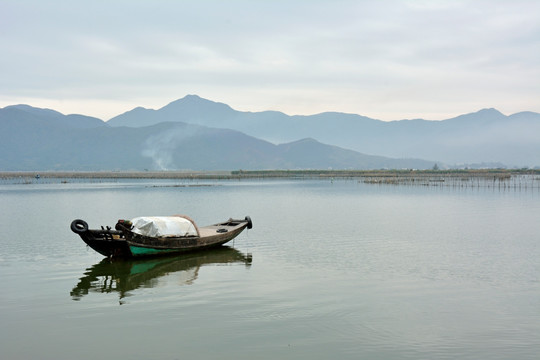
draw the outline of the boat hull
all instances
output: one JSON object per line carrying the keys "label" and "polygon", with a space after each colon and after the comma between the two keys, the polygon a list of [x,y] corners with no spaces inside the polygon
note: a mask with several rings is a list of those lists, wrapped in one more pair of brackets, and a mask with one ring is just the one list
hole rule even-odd
{"label": "boat hull", "polygon": [[240,234],[246,228],[252,228],[251,218],[247,217],[243,220],[237,220],[229,219],[228,221],[204,227],[199,229],[200,236],[178,237],[169,237],[165,238],[144,236],[133,232],[127,228],[121,227],[114,230],[108,227],[100,230],[89,230],[87,223],[79,219],[73,221],[71,225],[72,231],[79,235],[82,240],[92,249],[106,257],[123,258],[146,257],[188,252],[213,248],[224,244],[230,241]]}

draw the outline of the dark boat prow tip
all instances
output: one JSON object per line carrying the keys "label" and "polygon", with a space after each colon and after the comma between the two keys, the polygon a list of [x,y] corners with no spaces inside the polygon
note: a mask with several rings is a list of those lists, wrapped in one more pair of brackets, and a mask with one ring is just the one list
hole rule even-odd
{"label": "dark boat prow tip", "polygon": [[108,226],[100,229],[89,229],[88,223],[81,219],[73,220],[70,227],[86,244],[99,253],[108,257],[137,257],[161,255],[213,248],[224,244],[233,239],[246,228],[250,229],[254,226],[249,215],[242,220],[235,220],[231,218],[227,221],[198,228],[189,217],[182,215],[177,215],[170,217],[147,217],[143,219],[161,219],[169,222],[184,221],[189,221],[197,231],[192,233],[177,233],[173,235],[151,235],[139,232],[141,228],[134,225],[131,221],[119,220],[114,229]]}
{"label": "dark boat prow tip", "polygon": [[253,226],[252,221],[250,217],[251,216],[246,216],[245,219],[247,222],[247,229],[252,229]]}
{"label": "dark boat prow tip", "polygon": [[88,224],[83,220],[79,219],[77,219],[72,221],[71,226],[70,226],[72,231],[77,234],[81,234],[84,233],[89,230]]}

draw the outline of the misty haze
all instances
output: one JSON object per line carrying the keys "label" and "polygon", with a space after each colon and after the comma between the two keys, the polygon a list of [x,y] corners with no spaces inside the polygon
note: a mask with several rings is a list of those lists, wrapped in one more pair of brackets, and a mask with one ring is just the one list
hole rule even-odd
{"label": "misty haze", "polygon": [[224,104],[189,95],[157,110],[137,108],[106,121],[82,115],[64,115],[56,111],[36,108],[26,105],[8,106],[0,110],[0,152],[11,155],[0,159],[0,168],[5,170],[185,170],[338,169],[430,169],[436,165],[440,168],[534,168],[540,165],[540,113],[523,112],[507,116],[494,109],[487,109],[443,121],[411,120],[382,121],[358,115],[332,112],[309,116],[289,116],[279,112],[245,112],[237,111]]}

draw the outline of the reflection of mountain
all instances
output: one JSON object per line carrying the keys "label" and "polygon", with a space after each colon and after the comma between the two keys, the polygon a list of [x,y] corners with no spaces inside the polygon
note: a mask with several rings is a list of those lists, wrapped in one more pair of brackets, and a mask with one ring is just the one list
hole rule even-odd
{"label": "reflection of mountain", "polygon": [[252,258],[250,254],[243,254],[234,248],[223,246],[210,251],[198,252],[172,257],[166,257],[137,260],[126,260],[112,261],[107,258],[87,269],[84,275],[70,293],[73,300],[79,300],[90,292],[107,293],[118,292],[120,300],[129,295],[129,291],[143,287],[153,287],[157,285],[160,277],[173,273],[179,272],[180,283],[190,285],[198,276],[198,271],[201,266],[212,264],[243,263],[247,266],[251,265]]}

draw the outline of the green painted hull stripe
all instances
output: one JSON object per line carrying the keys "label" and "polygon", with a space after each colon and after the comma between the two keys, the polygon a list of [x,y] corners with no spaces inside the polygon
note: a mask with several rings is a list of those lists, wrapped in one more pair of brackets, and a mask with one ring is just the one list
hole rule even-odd
{"label": "green painted hull stripe", "polygon": [[133,246],[130,245],[130,249],[133,256],[145,255],[149,255],[165,253],[176,252],[181,251],[177,249],[161,249],[149,248]]}

